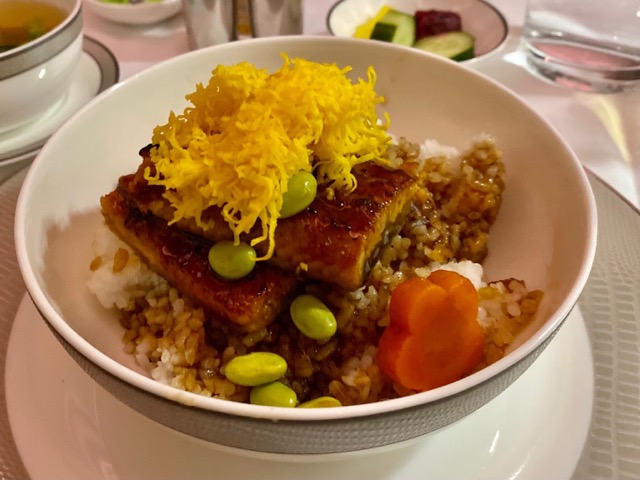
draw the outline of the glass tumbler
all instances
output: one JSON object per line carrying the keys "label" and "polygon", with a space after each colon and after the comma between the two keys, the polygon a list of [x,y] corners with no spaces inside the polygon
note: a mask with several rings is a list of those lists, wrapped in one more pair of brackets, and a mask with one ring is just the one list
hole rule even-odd
{"label": "glass tumbler", "polygon": [[535,74],[560,85],[585,92],[610,93],[622,91],[640,84],[640,0],[528,0],[522,43],[526,55],[528,68]]}

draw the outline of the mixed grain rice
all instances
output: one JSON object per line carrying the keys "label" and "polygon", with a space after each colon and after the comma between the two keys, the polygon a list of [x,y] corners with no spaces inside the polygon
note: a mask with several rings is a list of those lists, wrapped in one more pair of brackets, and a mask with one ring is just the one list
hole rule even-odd
{"label": "mixed grain rice", "polygon": [[387,308],[391,292],[401,282],[414,275],[425,276],[437,268],[453,269],[469,277],[478,290],[480,303],[478,319],[486,333],[485,356],[478,369],[498,360],[519,330],[528,323],[536,311],[542,296],[541,291],[529,291],[522,280],[510,279],[484,283],[481,262],[487,252],[488,232],[498,212],[504,187],[504,169],[499,152],[489,136],[474,139],[472,146],[463,154],[430,140],[418,146],[400,137],[388,153],[391,163],[418,172],[426,188],[420,190],[408,221],[382,251],[366,285],[352,292],[325,284],[316,284],[306,288],[333,309],[338,325],[338,334],[325,341],[311,340],[300,334],[286,314],[262,330],[241,335],[226,327],[208,322],[202,310],[153,272],[123,243],[105,227],[96,236],[89,288],[105,307],[119,310],[124,348],[156,380],[194,393],[242,402],[248,402],[249,388],[236,385],[225,378],[224,367],[233,357],[255,351],[271,351],[283,356],[289,367],[283,382],[295,391],[300,402],[324,395],[334,396],[344,405],[373,402],[410,393],[395,385],[381,373],[375,363],[376,344],[389,320]]}

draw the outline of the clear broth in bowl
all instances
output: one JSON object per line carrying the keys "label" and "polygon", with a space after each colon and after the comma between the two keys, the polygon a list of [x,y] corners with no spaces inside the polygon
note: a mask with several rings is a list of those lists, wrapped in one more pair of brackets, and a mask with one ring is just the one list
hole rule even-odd
{"label": "clear broth in bowl", "polygon": [[12,0],[0,2],[0,53],[16,48],[49,32],[63,21],[67,15],[65,11],[55,6],[46,3],[34,1]]}

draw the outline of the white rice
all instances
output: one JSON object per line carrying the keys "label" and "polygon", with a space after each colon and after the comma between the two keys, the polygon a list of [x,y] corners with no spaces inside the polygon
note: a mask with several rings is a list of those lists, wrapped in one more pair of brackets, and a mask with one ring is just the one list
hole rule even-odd
{"label": "white rice", "polygon": [[[95,230],[92,245],[94,256],[100,258],[100,265],[94,268],[87,284],[88,288],[97,298],[104,308],[109,309],[114,307],[118,309],[127,309],[136,298],[143,298],[149,291],[153,291],[158,285],[166,285],[166,280],[149,269],[129,247],[110,231],[107,226]],[[113,267],[116,254],[121,248],[129,253],[129,260],[123,270],[114,275]]]}

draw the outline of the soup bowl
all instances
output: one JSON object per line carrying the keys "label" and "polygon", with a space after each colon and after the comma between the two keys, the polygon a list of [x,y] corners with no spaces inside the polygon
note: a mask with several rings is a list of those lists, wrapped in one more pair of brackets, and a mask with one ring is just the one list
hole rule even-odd
{"label": "soup bowl", "polygon": [[[63,101],[72,76],[79,61],[82,50],[82,0],[40,0],[46,4],[51,5],[64,12],[65,17],[59,24],[46,33],[28,42],[0,53],[0,103],[2,107],[0,118],[0,133],[17,128],[35,120],[55,108]],[[0,0],[0,3],[18,3],[22,0]]]}
{"label": "soup bowl", "polygon": [[[99,384],[131,408],[161,424],[191,436],[248,453],[284,455],[322,455],[373,451],[378,447],[400,445],[464,418],[507,389],[535,360],[552,339],[575,304],[589,274],[595,251],[596,233],[596,209],[588,181],[576,157],[555,130],[519,97],[489,78],[448,60],[393,45],[332,37],[259,38],[191,52],[150,69],[97,97],[57,131],[35,159],[21,190],[16,213],[15,233],[18,261],[28,292],[52,333],[86,372]],[[363,78],[371,65],[377,73],[376,91],[387,99],[381,107],[390,115],[390,132],[417,141],[429,138],[462,149],[476,134],[491,133],[503,154],[506,170],[506,187],[502,208],[491,234],[484,272],[488,278],[524,278],[529,288],[545,291],[536,315],[502,359],[460,380],[432,390],[373,403],[332,408],[284,408],[240,403],[186,392],[151,379],[122,348],[123,331],[114,312],[105,310],[88,289],[93,233],[103,224],[98,199],[113,189],[121,175],[135,171],[140,161],[137,151],[149,143],[154,127],[165,122],[170,111],[180,112],[188,105],[184,97],[199,82],[206,82],[215,66],[249,62],[274,72],[283,64],[281,54],[352,67],[351,76]]]}

